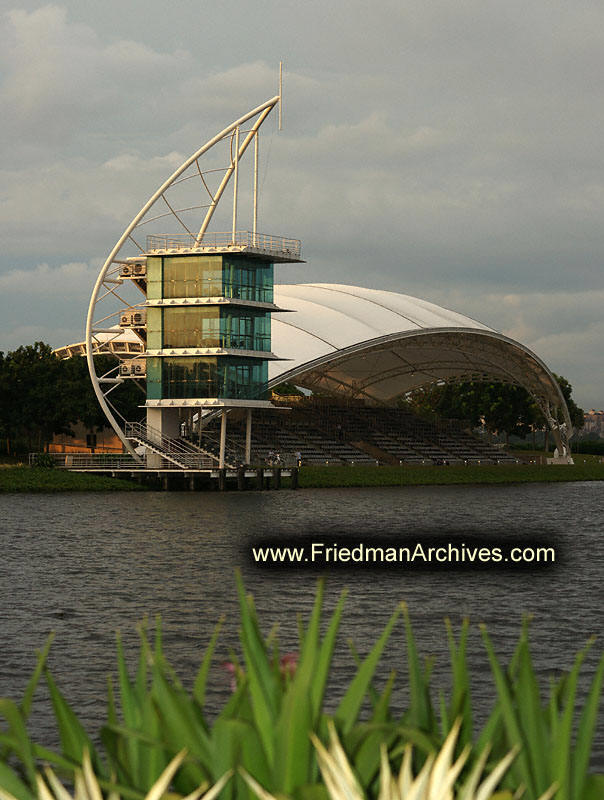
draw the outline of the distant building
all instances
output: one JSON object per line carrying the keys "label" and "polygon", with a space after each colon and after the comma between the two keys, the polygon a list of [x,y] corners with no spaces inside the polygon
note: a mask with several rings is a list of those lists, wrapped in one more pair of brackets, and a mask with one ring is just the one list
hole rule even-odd
{"label": "distant building", "polygon": [[597,411],[593,408],[584,414],[585,423],[583,430],[583,434],[595,434],[604,439],[604,410]]}

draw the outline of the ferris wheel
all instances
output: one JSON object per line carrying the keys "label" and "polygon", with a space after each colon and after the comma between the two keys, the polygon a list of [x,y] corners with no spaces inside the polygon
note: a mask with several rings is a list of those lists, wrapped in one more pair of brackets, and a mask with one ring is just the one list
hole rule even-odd
{"label": "ferris wheel", "polygon": [[[135,460],[141,460],[125,433],[126,420],[116,406],[113,393],[126,381],[133,381],[141,390],[141,406],[145,398],[147,334],[147,254],[151,251],[173,253],[184,247],[190,252],[207,252],[228,242],[235,246],[244,238],[247,245],[262,244],[267,237],[257,232],[259,157],[259,130],[270,113],[281,102],[281,79],[279,94],[248,112],[213,137],[191,155],[153,194],[128,225],[105,260],[94,285],[88,309],[85,338],[87,362],[95,394],[111,426]],[[209,233],[208,228],[229,183],[233,194],[231,230],[225,233]],[[247,200],[252,212],[252,231],[237,231],[237,219],[242,200]],[[118,356],[118,362],[105,372],[100,369],[94,356],[108,352]],[[241,161],[248,148],[254,150],[253,162],[246,164],[251,183],[244,187]],[[148,226],[156,221],[161,224],[162,235],[154,234]],[[132,347],[133,334],[141,347]]]}

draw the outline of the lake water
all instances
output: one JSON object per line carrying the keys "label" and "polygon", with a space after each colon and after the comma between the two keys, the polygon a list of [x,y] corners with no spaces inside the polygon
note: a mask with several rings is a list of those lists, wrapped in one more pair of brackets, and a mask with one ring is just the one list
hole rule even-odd
{"label": "lake water", "polygon": [[[332,609],[342,588],[350,588],[330,691],[334,699],[355,669],[345,640],[351,636],[360,652],[366,652],[400,599],[408,603],[421,654],[436,656],[434,685],[447,687],[448,667],[443,618],[448,615],[456,625],[466,615],[473,623],[469,651],[476,707],[490,707],[494,692],[477,624],[486,622],[499,655],[507,660],[516,643],[523,613],[533,614],[532,643],[535,661],[542,676],[569,668],[576,652],[590,636],[604,630],[604,484],[594,483],[476,487],[422,487],[231,493],[156,493],[0,495],[2,558],[0,565],[0,602],[3,614],[0,653],[0,695],[19,698],[35,663],[35,649],[41,647],[50,631],[57,631],[49,662],[61,688],[93,733],[104,720],[107,673],[114,672],[115,631],[120,628],[133,664],[137,651],[136,624],[145,616],[162,615],[166,653],[186,684],[192,677],[217,619],[228,615],[211,677],[210,707],[217,708],[229,693],[229,678],[221,664],[237,644],[238,618],[233,568],[240,565],[247,589],[253,593],[264,630],[277,621],[283,650],[296,650],[296,614],[310,611],[318,574],[327,575],[326,608]],[[472,543],[476,537],[500,545],[510,541],[552,545],[556,550],[556,564],[520,570],[504,565],[489,569],[440,567],[432,571],[400,566],[387,569],[341,568],[277,570],[252,563],[251,546],[267,536],[290,545],[303,536],[334,541],[405,543],[437,537]],[[405,654],[403,628],[398,625],[379,672],[383,679],[393,667],[399,670],[397,704],[405,704]],[[54,739],[41,687],[31,726],[38,739],[51,743]],[[598,642],[585,663],[585,678],[592,676],[603,644]],[[598,731],[597,763],[604,766],[604,723]]]}

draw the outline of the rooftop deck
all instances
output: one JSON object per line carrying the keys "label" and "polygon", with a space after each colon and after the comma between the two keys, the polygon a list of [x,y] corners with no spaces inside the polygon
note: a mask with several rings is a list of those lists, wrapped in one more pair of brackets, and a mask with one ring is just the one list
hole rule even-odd
{"label": "rooftop deck", "polygon": [[253,256],[269,256],[275,262],[301,262],[301,240],[246,231],[236,231],[234,235],[230,232],[206,233],[200,241],[192,234],[182,234],[148,235],[146,245],[148,255],[182,254],[189,253],[243,253]]}

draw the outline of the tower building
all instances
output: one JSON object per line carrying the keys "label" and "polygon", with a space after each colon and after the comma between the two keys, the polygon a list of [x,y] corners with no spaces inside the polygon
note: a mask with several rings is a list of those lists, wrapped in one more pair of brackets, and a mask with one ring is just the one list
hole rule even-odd
{"label": "tower building", "polygon": [[[569,438],[573,428],[558,382],[542,361],[524,346],[467,317],[406,295],[334,284],[278,285],[275,304],[274,270],[280,265],[302,261],[299,240],[258,233],[259,130],[281,99],[281,93],[241,117],[200,147],[159,187],[126,228],[105,261],[94,286],[88,310],[85,342],[75,347],[86,355],[94,389],[105,415],[126,450],[110,467],[196,472],[250,464],[254,410],[270,408],[269,388],[290,381],[310,391],[389,407],[416,390],[453,381],[497,380],[525,387],[540,407],[554,436],[560,457],[571,464]],[[139,418],[128,404],[129,420],[120,413],[111,393],[126,380],[140,389]],[[232,188],[232,225],[227,233],[212,232],[209,226],[228,185]],[[230,445],[227,434],[229,417],[245,424],[245,437]],[[251,185],[246,192],[240,162],[249,147],[252,152]],[[238,229],[237,221],[245,202],[251,210],[251,231]],[[107,352],[120,360],[107,369],[106,360],[94,358]],[[219,436],[205,426],[219,415]],[[366,437],[360,433],[354,441],[361,444]],[[208,153],[218,161],[207,164]]]}
{"label": "tower building", "polygon": [[170,438],[178,437],[182,431],[191,431],[207,411],[219,409],[222,415],[220,465],[224,466],[224,448],[228,410],[235,408],[246,409],[248,432],[244,462],[249,463],[252,409],[272,407],[268,397],[268,362],[278,357],[271,351],[271,313],[280,310],[273,301],[274,263],[300,261],[300,243],[295,240],[237,231],[235,235],[218,234],[197,245],[185,237],[149,236],[146,257],[146,407],[148,429]]}
{"label": "tower building", "polygon": [[[201,434],[205,422],[219,412],[222,418],[219,448],[211,453],[220,467],[225,467],[227,412],[242,408],[247,414],[245,450],[229,460],[249,464],[253,409],[272,407],[268,395],[268,362],[279,357],[271,349],[271,313],[281,310],[273,303],[274,264],[301,261],[300,241],[258,233],[259,129],[281,99],[280,94],[235,121],[187,159],[153,195],[128,226],[105,262],[93,291],[87,321],[87,354],[93,385],[102,408],[132,457],[140,460],[139,447],[144,447],[146,466],[159,468],[168,461],[183,468],[199,462],[202,448],[186,443],[194,429]],[[123,330],[131,330],[140,340],[144,351],[133,359],[123,360],[116,373],[97,374],[93,356],[118,338]],[[132,378],[144,392],[145,422],[118,421],[110,396],[116,385]],[[240,195],[240,162],[248,147],[253,144],[252,191],[247,194],[252,210],[252,231],[237,230]],[[232,229],[227,233],[209,232],[208,227],[229,182],[233,189]],[[149,234],[143,246],[138,230],[149,223],[175,228],[177,233]],[[226,157],[217,167],[204,168],[200,157],[223,147]],[[103,310],[117,300],[128,304],[120,310],[118,327],[107,325],[116,313]],[[129,299],[135,286],[145,298]],[[200,210],[204,211],[198,232],[194,221]],[[137,255],[127,255],[133,245]],[[156,213],[164,205],[164,213]]]}

